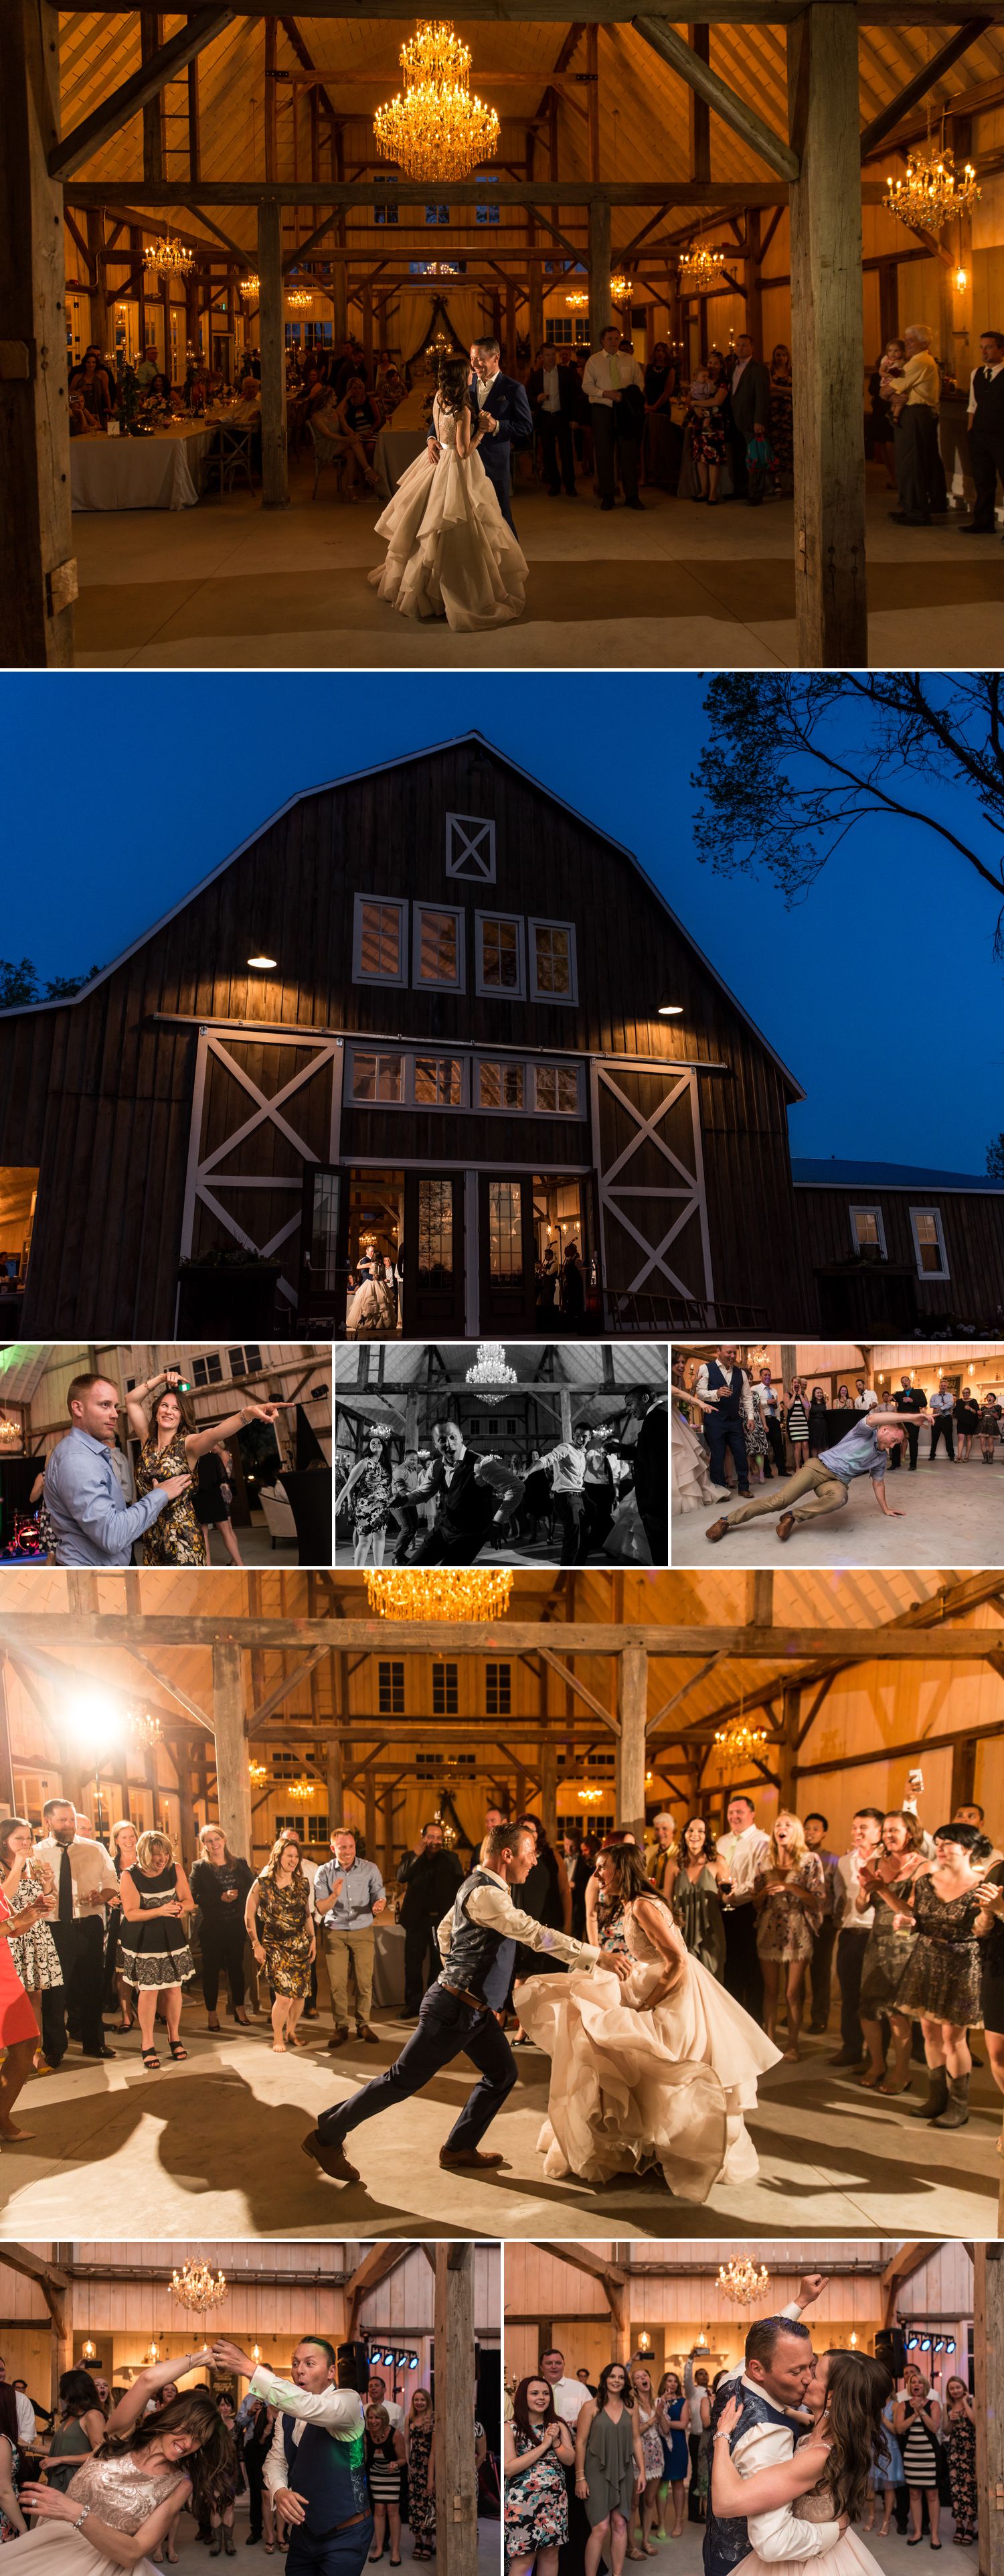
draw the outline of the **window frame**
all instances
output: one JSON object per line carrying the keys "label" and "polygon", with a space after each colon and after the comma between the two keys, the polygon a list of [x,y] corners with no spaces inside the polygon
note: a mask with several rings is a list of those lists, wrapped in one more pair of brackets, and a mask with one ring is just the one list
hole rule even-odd
{"label": "window frame", "polygon": [[[495,820],[450,810],[445,816],[445,866],[447,881],[492,885],[496,883],[497,849]],[[477,867],[468,872],[459,862],[464,858],[477,859],[478,843],[487,834],[486,861],[484,868]],[[464,846],[462,851],[455,845],[459,835],[463,836]]]}
{"label": "window frame", "polygon": [[[406,1059],[405,1096],[402,1104],[423,1111],[458,1113],[469,1106],[468,1059],[461,1053],[449,1051],[434,1044],[428,1047],[416,1046],[414,1052]],[[457,1101],[419,1100],[417,1093],[416,1080],[417,1066],[420,1059],[427,1062],[445,1061],[458,1067],[460,1075],[460,1097]]]}
{"label": "window frame", "polygon": [[[527,1114],[528,1075],[532,1067],[523,1059],[479,1054],[472,1059],[471,1105],[478,1113],[491,1117],[503,1115],[522,1116]],[[521,1077],[522,1098],[517,1105],[500,1100],[497,1105],[483,1100],[481,1096],[481,1076],[482,1066],[494,1066],[503,1078],[508,1071],[518,1073]]]}
{"label": "window frame", "polygon": [[[948,1281],[951,1275],[948,1264],[943,1223],[940,1206],[928,1204],[909,1205],[909,1213],[917,1276],[922,1282],[937,1281]],[[921,1256],[921,1245],[916,1222],[918,1217],[931,1217],[934,1221],[941,1266],[937,1269],[930,1269],[923,1266]]]}
{"label": "window frame", "polygon": [[870,1248],[861,1244],[858,1237],[855,1220],[860,1213],[875,1218],[878,1237],[878,1248],[883,1258],[887,1258],[887,1249],[883,1211],[880,1204],[857,1202],[849,1204],[848,1212],[854,1255],[859,1256]]}
{"label": "window frame", "polygon": [[[583,1116],[580,1067],[554,1063],[540,1063],[534,1062],[531,1067],[533,1078],[533,1115],[566,1118]],[[574,1109],[562,1109],[556,1100],[560,1075],[571,1074],[575,1085],[576,1097]],[[554,1108],[542,1106],[538,1098],[538,1076],[542,1074],[555,1074],[556,1099]]]}
{"label": "window frame", "polygon": [[[352,981],[365,987],[408,989],[410,960],[409,925],[409,898],[358,892],[354,895]],[[399,972],[395,974],[367,972],[362,966],[362,949],[364,933],[364,908],[375,904],[396,910],[399,916]]]}
{"label": "window frame", "polygon": [[[578,985],[576,929],[574,923],[550,917],[529,916],[527,920],[527,940],[530,1000],[535,1003],[554,1004],[560,1007],[578,1007]],[[555,930],[567,933],[569,945],[570,990],[562,995],[539,987],[537,975],[536,933],[541,930]]]}
{"label": "window frame", "polygon": [[[360,1039],[352,1043],[349,1066],[348,1105],[363,1109],[395,1109],[407,1106],[408,1075],[408,1056],[402,1048],[383,1048]],[[357,1063],[364,1057],[371,1057],[378,1068],[377,1080],[381,1061],[396,1062],[400,1071],[400,1090],[397,1098],[384,1098],[377,1092],[369,1098],[358,1095],[355,1086]]]}
{"label": "window frame", "polygon": [[[525,1001],[527,997],[526,961],[527,957],[526,927],[522,914],[477,909],[474,914],[475,934],[475,991],[478,997],[508,1002]],[[508,987],[486,983],[484,968],[484,928],[486,923],[501,923],[514,925],[517,933],[518,984]]]}
{"label": "window frame", "polygon": [[[464,907],[443,902],[415,898],[412,904],[412,935],[411,950],[412,990],[439,993],[447,992],[463,994],[466,990],[466,946],[464,928],[466,916]],[[452,979],[443,977],[425,978],[420,973],[422,921],[426,914],[437,914],[452,918],[456,926],[457,975]]]}

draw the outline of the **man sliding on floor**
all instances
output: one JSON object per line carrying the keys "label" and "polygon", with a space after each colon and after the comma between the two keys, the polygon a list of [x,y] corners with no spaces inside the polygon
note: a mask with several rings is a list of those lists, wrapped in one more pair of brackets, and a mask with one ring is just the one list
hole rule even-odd
{"label": "man sliding on floor", "polygon": [[[777,1487],[776,1493],[753,1496],[707,1527],[705,1539],[714,1544],[750,1520],[782,1507],[776,1533],[781,1542],[788,1541],[796,1527],[847,1504],[851,1480],[869,1475],[876,1502],[885,1517],[902,1517],[903,1512],[887,1502],[885,1488],[887,1454],[902,1444],[905,1427],[901,1414],[874,1408],[833,1446],[819,1453]],[[910,1417],[912,1422],[936,1420],[929,1408]]]}

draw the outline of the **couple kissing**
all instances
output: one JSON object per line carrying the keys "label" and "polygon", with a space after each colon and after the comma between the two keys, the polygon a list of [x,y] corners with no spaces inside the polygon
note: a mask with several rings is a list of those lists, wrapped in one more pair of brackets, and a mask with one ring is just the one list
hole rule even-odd
{"label": "couple kissing", "polygon": [[816,2356],[801,2311],[818,2299],[826,2285],[824,2275],[806,2276],[797,2298],[781,2315],[756,2321],[747,2335],[743,2371],[721,2380],[711,2405],[712,2464],[709,2509],[704,2542],[704,2576],[755,2576],[813,2559],[825,2559],[825,2576],[879,2576],[878,2566],[852,2528],[864,2509],[872,2470],[884,2455],[886,2427],[884,2415],[893,2395],[893,2381],[880,2361],[855,2351],[832,2351]]}

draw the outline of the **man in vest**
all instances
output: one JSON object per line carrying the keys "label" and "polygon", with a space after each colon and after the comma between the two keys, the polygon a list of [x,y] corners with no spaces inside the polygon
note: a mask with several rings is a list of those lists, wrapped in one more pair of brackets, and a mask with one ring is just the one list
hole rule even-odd
{"label": "man in vest", "polygon": [[750,1498],[749,1467],[743,1424],[753,1418],[752,1392],[746,1372],[739,1366],[735,1345],[721,1345],[712,1359],[699,1367],[693,1392],[705,1415],[704,1429],[710,1452],[712,1483],[727,1488],[726,1450],[732,1453],[740,1497]]}
{"label": "man in vest", "polygon": [[961,533],[995,533],[996,480],[1004,481],[1004,333],[986,331],[980,337],[981,363],[971,374],[967,418],[971,465],[976,491],[973,515]]}
{"label": "man in vest", "polygon": [[[813,2376],[814,2360],[809,2330],[801,2321],[801,2309],[818,2296],[825,2285],[823,2275],[812,2275],[802,2281],[798,2298],[782,2314],[756,2321],[747,2334],[743,2374],[720,2381],[712,2406],[712,2443],[728,2437],[731,2456],[743,2477],[790,2458],[806,2420],[800,2413]],[[747,2519],[717,2517],[709,2500],[703,2550],[705,2576],[727,2576],[753,2548],[771,2561],[812,2558],[832,2549],[847,2526],[847,2518],[818,2522],[800,2521],[789,2504]],[[728,2398],[735,2397],[743,2410],[731,2436],[721,2434],[717,2426]]]}
{"label": "man in vest", "polygon": [[265,2467],[265,2480],[277,2512],[291,2528],[286,2564],[287,2576],[361,2576],[372,2546],[374,2523],[366,2476],[363,2405],[356,2390],[337,2386],[338,2364],[335,2348],[324,2339],[307,2336],[299,2342],[292,2356],[290,2381],[279,2377],[228,2340],[213,2344],[213,2364],[248,2378],[250,2395],[279,2410]]}
{"label": "man in vest", "polygon": [[508,1889],[524,1882],[536,1856],[535,1838],[517,1823],[501,1823],[486,1832],[478,1860],[437,1929],[442,1970],[423,1998],[417,2026],[394,2066],[324,2114],[303,2142],[303,2150],[333,2179],[355,2183],[361,2178],[344,2153],[344,2137],[356,2126],[419,2092],[462,2053],[472,2060],[480,2077],[440,2151],[439,2163],[447,2169],[490,2169],[505,2164],[501,2153],[481,2150],[480,2141],[517,2080],[517,2063],[492,2008],[495,1969],[503,1943],[516,1941],[574,1967],[593,1968],[600,1960],[622,1980],[630,1972],[631,1960],[579,1941],[531,1918],[514,1904]]}

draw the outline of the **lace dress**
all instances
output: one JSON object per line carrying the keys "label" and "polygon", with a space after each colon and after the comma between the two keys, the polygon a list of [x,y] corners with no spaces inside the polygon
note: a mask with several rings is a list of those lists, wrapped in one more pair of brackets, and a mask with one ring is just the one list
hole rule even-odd
{"label": "lace dress", "polygon": [[157,1874],[145,1873],[135,1864],[129,1873],[143,1910],[139,1918],[123,1918],[117,1968],[126,1983],[134,1987],[160,1990],[189,1982],[195,1975],[193,1956],[184,1931],[184,1917],[161,1916],[155,1911],[177,1893],[177,1871],[173,1861]]}
{"label": "lace dress", "polygon": [[949,1901],[940,1898],[930,1876],[918,1878],[914,1895],[914,1918],[918,1934],[901,1979],[895,2000],[896,2011],[929,2016],[962,2028],[982,2025],[980,1947],[973,1928],[980,1909],[975,1894],[967,1892]]}
{"label": "lace dress", "polygon": [[[86,2505],[111,2528],[133,2534],[174,2493],[180,2508],[189,2484],[183,2465],[163,2468],[156,2476],[144,2464],[145,2454],[127,2453],[111,2459],[88,2458],[74,2474],[67,2491],[82,2512]],[[8,2576],[15,2576],[12,2554],[16,2551],[25,2576],[123,2576],[118,2562],[103,2553],[88,2536],[88,2523],[78,2530],[64,2521],[41,2520],[30,2532],[8,2543],[10,2555],[3,2563]],[[130,2576],[158,2576],[153,2560],[140,2558]]]}
{"label": "lace dress", "polygon": [[497,496],[476,449],[465,459],[456,454],[456,418],[442,409],[437,396],[432,418],[442,454],[434,463],[427,449],[406,469],[391,500],[376,524],[376,532],[388,542],[385,564],[367,576],[381,598],[412,619],[445,618],[452,631],[493,629],[522,615],[528,566],[514,535],[502,515]]}
{"label": "lace dress", "polygon": [[780,2051],[699,1961],[680,1951],[678,1979],[669,1995],[658,1996],[668,1964],[628,1905],[602,1935],[604,1948],[621,1948],[636,1965],[624,1985],[602,1967],[537,1978],[519,1990],[522,2027],[552,2059],[548,2112],[538,2143],[549,2178],[573,2174],[596,2185],[656,2168],[677,2197],[704,2204],[717,2182],[752,2180],[759,2171],[757,2154],[745,2128],[744,2113],[756,2107],[758,2076],[780,2061]]}
{"label": "lace dress", "polygon": [[[881,2576],[879,2565],[853,2528],[848,2528],[830,2549],[812,2558],[764,2559],[754,2547],[739,2563],[731,2576],[805,2576],[806,2567],[823,2569],[825,2576]],[[802,2524],[836,2520],[833,2497],[825,2491],[802,2496],[792,2504],[792,2514]]]}
{"label": "lace dress", "polygon": [[[810,1851],[799,1866],[784,1872],[786,1884],[767,1894],[759,1910],[757,1925],[757,1947],[760,1958],[783,1963],[810,1959],[814,1934],[821,1925],[825,1901],[825,1878],[818,1855]],[[773,1864],[757,1874],[754,1884],[757,1890],[779,1872]]]}

